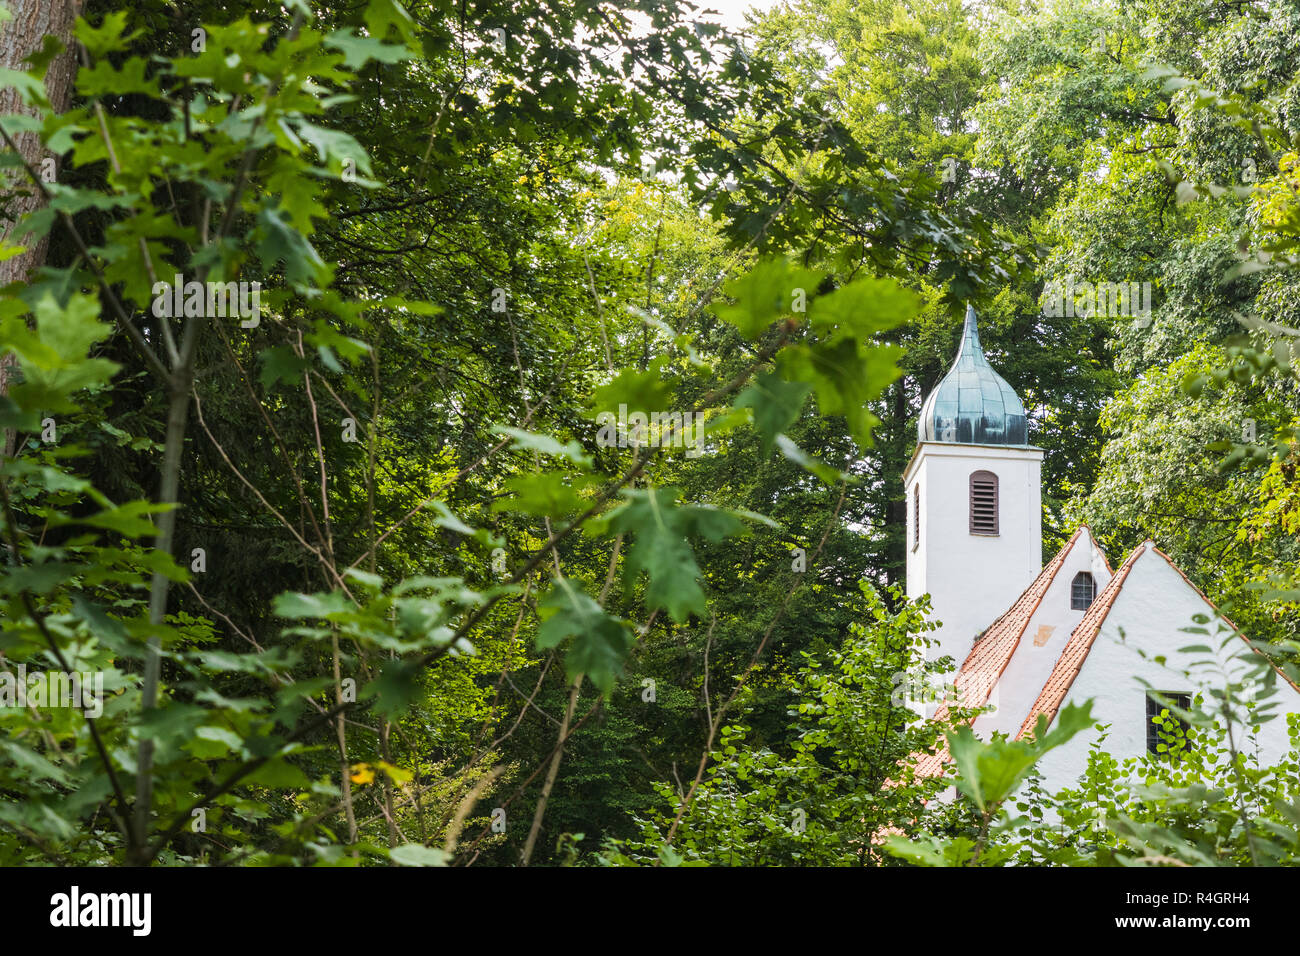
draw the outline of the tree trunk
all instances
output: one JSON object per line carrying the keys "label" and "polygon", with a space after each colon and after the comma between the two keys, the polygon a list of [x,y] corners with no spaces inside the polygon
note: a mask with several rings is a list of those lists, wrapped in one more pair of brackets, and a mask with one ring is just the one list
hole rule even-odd
{"label": "tree trunk", "polygon": [[[66,110],[71,97],[75,64],[71,48],[76,3],[71,0],[11,0],[7,5],[12,18],[0,24],[0,67],[22,71],[28,67],[23,61],[31,54],[40,50],[47,35],[55,35],[66,49],[50,64],[45,77],[45,90],[52,105],[58,113]],[[10,168],[5,185],[7,196],[6,218],[0,221],[0,235],[7,238],[18,219],[44,205],[43,197],[21,168]],[[44,264],[48,248],[48,235],[37,240],[31,239],[25,253],[0,262],[0,288],[16,281],[27,281],[32,273]],[[13,138],[24,161],[39,173],[47,156],[36,132],[20,132]],[[14,87],[0,87],[0,116],[32,111],[23,104]],[[7,394],[14,356],[7,354],[0,358],[0,394]],[[5,429],[4,452],[7,458],[14,454],[14,435],[12,429]],[[17,186],[22,193],[8,192]]]}

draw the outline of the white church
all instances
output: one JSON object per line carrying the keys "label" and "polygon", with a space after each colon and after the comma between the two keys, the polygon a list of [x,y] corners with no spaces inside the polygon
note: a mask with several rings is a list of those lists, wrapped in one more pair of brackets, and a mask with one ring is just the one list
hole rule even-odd
{"label": "white church", "polygon": [[[948,655],[960,666],[947,678],[963,707],[991,706],[974,720],[973,731],[984,740],[997,731],[1017,739],[1031,734],[1041,713],[1052,722],[1063,707],[1093,699],[1092,715],[1109,729],[1104,748],[1119,760],[1155,751],[1159,741],[1150,717],[1161,710],[1144,685],[1182,703],[1215,679],[1194,663],[1207,655],[1180,653],[1180,648],[1198,644],[1218,648],[1232,631],[1238,634],[1221,657],[1230,674],[1256,670],[1262,656],[1153,542],[1147,540],[1114,569],[1085,525],[1043,566],[1041,540],[1041,449],[1028,444],[1026,410],[1012,388],[989,364],[980,345],[975,310],[968,305],[961,344],[953,367],[924,402],[918,427],[918,445],[903,475],[908,505],[906,588],[909,599],[930,594],[933,620],[941,622],[929,659]],[[1290,747],[1282,713],[1300,712],[1300,690],[1278,670],[1280,713],[1241,745],[1266,766],[1276,762]],[[1096,727],[1050,753],[1038,764],[1049,792],[1074,785],[1086,768],[1088,750],[1100,732]],[[938,775],[949,757],[945,749],[917,760],[919,774]],[[1187,633],[1197,614],[1208,616],[1210,636]]]}

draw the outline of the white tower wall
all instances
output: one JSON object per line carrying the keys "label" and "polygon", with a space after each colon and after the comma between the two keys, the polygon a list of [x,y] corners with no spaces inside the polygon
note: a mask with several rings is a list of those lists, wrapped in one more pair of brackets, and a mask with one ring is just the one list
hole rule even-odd
{"label": "white tower wall", "polygon": [[[931,659],[949,654],[958,667],[972,649],[975,637],[1011,606],[1042,568],[1041,533],[1041,449],[1028,446],[983,445],[922,441],[904,475],[908,520],[906,592],[910,599],[929,593],[932,605],[932,618],[943,623],[933,635],[939,642],[928,651]],[[988,535],[970,533],[970,474],[982,469],[998,475],[998,534]],[[914,496],[919,486],[920,538],[915,529],[917,509]]]}

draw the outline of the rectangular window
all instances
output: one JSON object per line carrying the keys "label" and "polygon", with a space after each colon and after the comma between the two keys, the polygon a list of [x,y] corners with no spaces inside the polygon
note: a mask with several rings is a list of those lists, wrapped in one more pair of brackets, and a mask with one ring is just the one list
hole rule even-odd
{"label": "rectangular window", "polygon": [[914,486],[913,497],[913,534],[912,547],[914,551],[919,547],[920,535],[920,522],[921,518],[919,494],[919,482]]}
{"label": "rectangular window", "polygon": [[[1186,747],[1185,736],[1188,730],[1188,724],[1175,714],[1168,712],[1166,706],[1149,695],[1146,698],[1146,719],[1147,729],[1146,738],[1147,752],[1160,756],[1175,755]],[[1185,710],[1191,706],[1191,697],[1190,693],[1161,691],[1160,694],[1174,705]],[[1162,713],[1167,715],[1160,719]]]}

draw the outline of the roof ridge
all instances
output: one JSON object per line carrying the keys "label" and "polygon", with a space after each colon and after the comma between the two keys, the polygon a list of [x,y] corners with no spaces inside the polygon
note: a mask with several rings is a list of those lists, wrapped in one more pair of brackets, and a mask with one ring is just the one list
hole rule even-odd
{"label": "roof ridge", "polygon": [[1015,739],[1022,739],[1035,728],[1039,714],[1046,714],[1049,722],[1053,719],[1084,662],[1129,573],[1139,557],[1147,553],[1155,544],[1148,539],[1133,550],[1100,593],[1071,634],[1038,696],[1016,735]]}
{"label": "roof ridge", "polygon": [[1114,571],[1109,562],[1107,554],[1097,541],[1096,537],[1090,525],[1086,522],[1080,524],[1079,530],[1087,530],[1094,547],[1102,559],[1108,574],[1113,576]]}
{"label": "roof ridge", "polygon": [[[982,652],[997,669],[993,674],[981,673],[982,681],[973,688],[978,694],[978,700],[973,696],[960,702],[965,706],[983,706],[1014,655],[1028,626],[1046,594],[1086,527],[1081,525],[1006,611],[985,630],[963,662],[954,679],[954,689],[963,699],[972,682],[963,680],[964,675],[973,674],[984,661],[976,659]],[[948,756],[946,738],[934,754],[923,754],[916,758],[916,773],[922,776],[933,776],[939,773]],[[1023,616],[1017,629],[1007,634],[993,634],[1005,620],[1012,625],[1017,619],[1010,617],[1019,609]],[[943,719],[949,712],[949,702],[945,701],[936,709],[933,720]],[[1026,614],[1022,605],[1032,595],[1033,601]],[[1090,543],[1096,544],[1088,528]]]}

